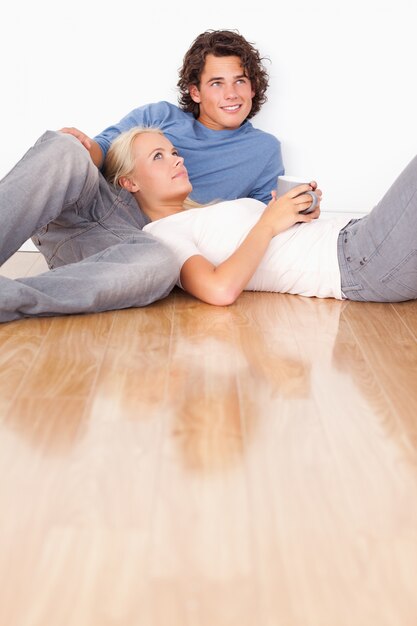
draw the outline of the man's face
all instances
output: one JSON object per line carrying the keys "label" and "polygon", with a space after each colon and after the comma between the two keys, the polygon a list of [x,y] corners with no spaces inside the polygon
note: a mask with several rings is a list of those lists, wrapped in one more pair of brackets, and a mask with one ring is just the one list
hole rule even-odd
{"label": "man's face", "polygon": [[208,128],[215,130],[235,129],[239,127],[249,114],[252,106],[252,99],[255,93],[248,78],[246,77],[239,57],[235,56],[217,57],[209,53],[206,58],[204,69],[201,76],[200,87],[191,84],[189,91],[191,98],[201,106],[198,121]]}

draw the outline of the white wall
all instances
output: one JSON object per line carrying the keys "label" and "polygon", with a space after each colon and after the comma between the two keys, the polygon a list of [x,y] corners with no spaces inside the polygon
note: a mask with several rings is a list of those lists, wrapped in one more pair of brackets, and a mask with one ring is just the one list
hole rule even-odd
{"label": "white wall", "polygon": [[[325,194],[324,208],[328,210],[368,211],[417,150],[416,26],[417,22],[417,3],[413,0],[346,0],[344,5],[334,0],[289,0],[285,2],[234,3],[214,0],[203,5],[185,0],[179,2],[124,0],[112,3],[107,0],[73,0],[66,5],[51,0],[25,1],[3,7],[0,29],[1,98],[0,133],[1,141],[0,176],[4,175],[27,148],[45,129],[74,124],[92,136],[139,104],[164,99],[176,102],[177,71],[185,51],[196,35],[208,28],[236,28],[271,59],[269,101],[252,123],[275,134],[281,139],[287,172],[317,179]],[[276,18],[270,14],[270,5],[275,6]]]}

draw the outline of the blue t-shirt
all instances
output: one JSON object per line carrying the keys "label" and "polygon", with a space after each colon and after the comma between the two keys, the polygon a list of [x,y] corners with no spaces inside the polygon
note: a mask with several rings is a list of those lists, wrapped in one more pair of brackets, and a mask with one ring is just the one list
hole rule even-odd
{"label": "blue t-shirt", "polygon": [[191,196],[197,202],[206,203],[216,200],[229,200],[246,197],[254,198],[266,203],[271,199],[271,190],[276,189],[277,177],[284,173],[280,142],[276,137],[253,127],[249,121],[245,121],[239,128],[232,130],[213,130],[206,127],[196,120],[192,114],[183,111],[173,104],[164,101],[143,106],[133,110],[118,123],[109,127],[94,138],[105,155],[113,139],[119,134],[135,126],[156,127],[161,129],[184,159],[193,188]]}

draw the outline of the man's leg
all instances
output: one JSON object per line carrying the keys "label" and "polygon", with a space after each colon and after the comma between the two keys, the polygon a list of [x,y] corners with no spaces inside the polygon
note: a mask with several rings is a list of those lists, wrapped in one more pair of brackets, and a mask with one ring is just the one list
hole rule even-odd
{"label": "man's leg", "polygon": [[142,307],[168,295],[175,284],[179,274],[179,266],[168,249],[146,232],[139,232],[126,240],[79,262],[67,264],[40,275],[13,280],[0,277],[0,322],[4,322],[32,316],[49,316],[66,314],[89,313],[132,307]]}
{"label": "man's leg", "polygon": [[44,226],[56,218],[66,208],[74,207],[74,216],[77,217],[77,212],[93,201],[98,189],[98,170],[92,162],[86,149],[71,135],[51,131],[47,131],[16,165],[0,183],[0,264],[4,263],[23,243]]}

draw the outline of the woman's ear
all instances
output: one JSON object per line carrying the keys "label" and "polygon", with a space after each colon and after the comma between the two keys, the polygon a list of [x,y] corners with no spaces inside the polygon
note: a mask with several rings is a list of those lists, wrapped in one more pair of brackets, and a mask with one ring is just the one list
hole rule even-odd
{"label": "woman's ear", "polygon": [[139,190],[139,186],[126,176],[121,176],[118,181],[120,186],[125,189],[132,193],[134,193]]}
{"label": "woman's ear", "polygon": [[198,85],[193,84],[189,86],[189,92],[190,96],[194,102],[199,103],[201,102],[201,99],[199,90],[197,86]]}

